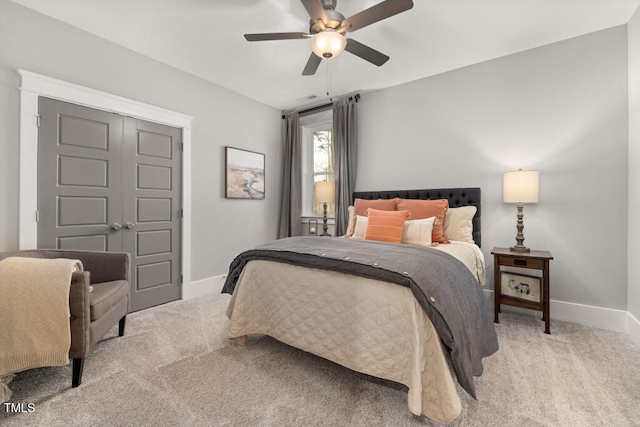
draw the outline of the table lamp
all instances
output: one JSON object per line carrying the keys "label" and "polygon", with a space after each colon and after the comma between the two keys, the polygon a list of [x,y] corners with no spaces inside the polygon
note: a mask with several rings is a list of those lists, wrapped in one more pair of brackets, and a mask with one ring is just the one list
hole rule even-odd
{"label": "table lamp", "polygon": [[537,203],[539,192],[539,171],[524,171],[520,169],[517,171],[505,172],[503,176],[503,203],[517,203],[517,226],[516,245],[511,247],[510,250],[516,252],[530,252],[530,248],[523,245],[524,237],[522,232],[524,227],[523,220],[523,203]]}
{"label": "table lamp", "polygon": [[330,181],[320,181],[315,183],[315,203],[323,203],[323,232],[320,236],[332,236],[328,233],[327,218],[327,203],[335,203],[334,188],[334,182]]}

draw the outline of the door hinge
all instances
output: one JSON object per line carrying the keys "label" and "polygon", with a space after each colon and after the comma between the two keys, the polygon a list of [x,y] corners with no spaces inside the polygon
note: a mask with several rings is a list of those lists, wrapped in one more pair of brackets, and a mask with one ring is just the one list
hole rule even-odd
{"label": "door hinge", "polygon": [[36,210],[35,213],[35,222],[39,222],[39,211]]}
{"label": "door hinge", "polygon": [[36,124],[38,128],[41,126],[41,115],[37,114],[39,115],[36,115]]}
{"label": "door hinge", "polygon": [[180,275],[180,284],[183,284],[183,275]]}
{"label": "door hinge", "polygon": [[183,218],[184,213],[183,209],[180,209],[178,213],[178,217],[181,218]]}
{"label": "door hinge", "polygon": [[184,143],[180,143],[179,142],[178,147],[180,151],[184,151]]}

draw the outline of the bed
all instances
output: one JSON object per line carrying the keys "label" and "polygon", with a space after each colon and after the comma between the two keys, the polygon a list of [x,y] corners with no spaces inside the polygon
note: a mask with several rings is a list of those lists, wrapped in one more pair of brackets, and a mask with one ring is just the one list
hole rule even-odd
{"label": "bed", "polygon": [[[484,283],[484,266],[480,247],[480,188],[453,189],[371,192],[355,192],[353,200],[431,199],[448,199],[449,207],[476,206],[476,212],[472,220],[474,244],[459,241],[426,248],[416,246],[342,238],[333,239],[313,237],[284,239],[244,252],[233,261],[223,291],[233,294],[226,312],[230,320],[228,337],[244,341],[249,333],[265,334],[287,344],[335,362],[353,370],[406,385],[408,389],[408,408],[413,414],[426,416],[441,423],[449,423],[461,413],[461,402],[456,389],[456,380],[475,398],[473,377],[482,374],[482,359],[497,350],[497,341],[487,301],[480,286]],[[441,264],[450,265],[454,272],[447,271]]]}

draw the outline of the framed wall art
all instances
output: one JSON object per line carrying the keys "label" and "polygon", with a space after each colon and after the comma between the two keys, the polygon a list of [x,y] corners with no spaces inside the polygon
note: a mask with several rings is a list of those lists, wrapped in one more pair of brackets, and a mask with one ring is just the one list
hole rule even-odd
{"label": "framed wall art", "polygon": [[259,200],[265,198],[265,156],[264,154],[226,146],[225,149],[225,198],[232,199],[255,199]]}
{"label": "framed wall art", "polygon": [[501,294],[507,296],[538,303],[541,303],[541,286],[542,278],[538,277],[503,271],[501,274]]}

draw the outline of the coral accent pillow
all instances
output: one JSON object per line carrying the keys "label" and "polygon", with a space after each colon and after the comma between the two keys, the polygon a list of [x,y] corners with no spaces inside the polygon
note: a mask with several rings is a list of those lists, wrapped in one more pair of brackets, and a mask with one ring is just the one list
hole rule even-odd
{"label": "coral accent pillow", "polygon": [[355,199],[354,204],[354,215],[367,216],[367,210],[370,208],[378,210],[387,211],[396,211],[396,204],[394,199],[379,199],[375,200]]}
{"label": "coral accent pillow", "polygon": [[409,215],[409,211],[384,211],[368,208],[367,224],[364,237],[365,240],[372,240],[396,243],[400,243],[403,235],[405,221]]}
{"label": "coral accent pillow", "polygon": [[408,210],[410,214],[409,218],[412,220],[423,219],[435,216],[438,221],[434,224],[432,234],[432,241],[439,243],[449,243],[444,234],[445,219],[449,204],[447,199],[431,200],[404,199],[396,198],[395,200],[398,210]]}

